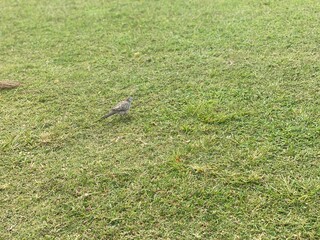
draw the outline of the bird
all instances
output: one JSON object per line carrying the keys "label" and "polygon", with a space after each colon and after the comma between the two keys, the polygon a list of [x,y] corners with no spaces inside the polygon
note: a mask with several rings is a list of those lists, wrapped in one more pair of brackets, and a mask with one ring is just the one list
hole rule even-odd
{"label": "bird", "polygon": [[111,109],[110,112],[102,117],[101,120],[109,117],[115,114],[119,114],[122,115],[127,114],[131,106],[131,103],[133,99],[131,96],[125,100],[120,102]]}

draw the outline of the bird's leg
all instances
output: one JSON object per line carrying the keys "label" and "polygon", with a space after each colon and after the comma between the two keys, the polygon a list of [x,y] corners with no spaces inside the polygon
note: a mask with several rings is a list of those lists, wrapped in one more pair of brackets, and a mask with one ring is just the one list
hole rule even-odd
{"label": "bird's leg", "polygon": [[124,117],[124,118],[128,116],[128,111],[123,111],[125,112],[121,112],[120,115],[120,116]]}
{"label": "bird's leg", "polygon": [[123,111],[124,112],[119,112],[120,117],[121,117],[125,116],[127,112]]}

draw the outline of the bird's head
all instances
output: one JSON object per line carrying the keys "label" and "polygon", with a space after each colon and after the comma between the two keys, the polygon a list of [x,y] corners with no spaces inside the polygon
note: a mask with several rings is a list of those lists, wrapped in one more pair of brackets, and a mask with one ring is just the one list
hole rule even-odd
{"label": "bird's head", "polygon": [[130,96],[127,100],[127,101],[131,103],[133,99],[134,98]]}

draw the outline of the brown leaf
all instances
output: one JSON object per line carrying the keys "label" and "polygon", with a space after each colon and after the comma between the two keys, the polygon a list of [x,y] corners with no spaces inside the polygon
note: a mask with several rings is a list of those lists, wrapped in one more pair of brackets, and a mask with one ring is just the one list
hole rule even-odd
{"label": "brown leaf", "polygon": [[15,88],[21,85],[19,82],[5,81],[0,81],[0,89],[8,89]]}

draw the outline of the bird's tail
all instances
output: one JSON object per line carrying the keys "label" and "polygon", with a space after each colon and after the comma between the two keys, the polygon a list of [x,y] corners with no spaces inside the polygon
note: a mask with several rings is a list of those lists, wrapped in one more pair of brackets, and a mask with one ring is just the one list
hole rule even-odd
{"label": "bird's tail", "polygon": [[111,116],[115,114],[117,112],[111,112],[107,114],[100,119],[101,120],[102,120]]}

